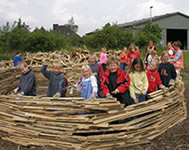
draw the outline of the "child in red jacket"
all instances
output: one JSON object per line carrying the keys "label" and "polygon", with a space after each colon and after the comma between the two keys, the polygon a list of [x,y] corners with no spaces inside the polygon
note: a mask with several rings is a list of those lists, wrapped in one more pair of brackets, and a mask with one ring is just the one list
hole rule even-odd
{"label": "child in red jacket", "polygon": [[129,48],[129,52],[127,56],[128,56],[129,66],[130,68],[132,64],[132,63],[135,58],[141,58],[140,54],[137,48],[134,43],[131,43]]}
{"label": "child in red jacket", "polygon": [[149,84],[148,89],[148,91],[146,92],[150,93],[155,91],[159,88],[164,88],[165,86],[164,87],[160,78],[160,76],[158,70],[158,62],[154,60],[155,61],[152,61],[149,65],[149,69],[147,71],[147,76]]}
{"label": "child in red jacket", "polygon": [[129,93],[128,88],[129,90],[130,79],[126,72],[119,69],[119,62],[115,57],[114,59],[113,57],[109,59],[107,63],[108,69],[105,73],[104,75],[104,79],[102,82],[101,86],[104,98],[105,97],[109,97],[113,96],[113,97],[117,98],[118,102],[119,100],[121,104],[125,104],[126,106],[132,104],[132,102]]}

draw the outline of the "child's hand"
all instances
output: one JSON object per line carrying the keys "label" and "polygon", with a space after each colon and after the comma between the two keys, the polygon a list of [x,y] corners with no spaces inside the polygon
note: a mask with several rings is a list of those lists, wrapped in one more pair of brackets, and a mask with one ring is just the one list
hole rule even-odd
{"label": "child's hand", "polygon": [[136,98],[134,99],[133,99],[135,103],[136,104],[140,103],[139,102]]}
{"label": "child's hand", "polygon": [[175,84],[175,80],[171,79],[169,82],[169,86],[171,86]]}
{"label": "child's hand", "polygon": [[90,96],[90,99],[96,99],[96,94],[92,93]]}
{"label": "child's hand", "polygon": [[164,85],[160,85],[160,87],[159,88],[164,90],[166,87]]}
{"label": "child's hand", "polygon": [[24,92],[22,92],[16,95],[16,99],[20,99],[24,94]]}
{"label": "child's hand", "polygon": [[112,94],[117,94],[121,92],[117,89],[113,91],[112,90]]}
{"label": "child's hand", "polygon": [[57,93],[52,96],[54,97],[60,97],[61,96],[59,92],[57,92]]}
{"label": "child's hand", "polygon": [[113,98],[112,95],[108,93],[106,96],[106,98]]}
{"label": "child's hand", "polygon": [[147,93],[147,89],[145,89],[142,91],[142,95],[146,95]]}
{"label": "child's hand", "polygon": [[18,92],[19,88],[18,87],[14,89],[13,92],[16,94]]}

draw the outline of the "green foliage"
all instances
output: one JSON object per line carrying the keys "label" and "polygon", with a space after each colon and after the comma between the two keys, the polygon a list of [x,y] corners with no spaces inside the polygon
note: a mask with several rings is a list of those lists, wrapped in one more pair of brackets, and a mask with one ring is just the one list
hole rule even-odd
{"label": "green foliage", "polygon": [[138,45],[140,47],[145,47],[145,46],[149,44],[147,43],[151,40],[155,42],[153,43],[158,43],[160,41],[161,37],[161,31],[162,31],[160,27],[158,26],[160,25],[154,24],[155,25],[150,24],[146,24],[141,30],[137,32],[134,38],[134,40],[137,46]]}
{"label": "green foliage", "polygon": [[[60,49],[68,47],[79,46],[80,42],[80,38],[76,35],[73,34],[72,36],[68,37],[68,38],[61,34],[53,31],[49,31],[45,30],[42,26],[40,29],[36,28],[33,32],[30,32],[30,29],[28,25],[27,25],[19,19],[17,22],[15,22],[11,27],[7,21],[7,24],[0,27],[0,51],[1,55],[2,53],[20,50],[21,51],[29,51],[33,52],[40,51],[49,51],[57,49]],[[69,24],[73,23],[74,26],[74,22],[73,17]],[[77,28],[78,30],[78,25]]]}
{"label": "green foliage", "polygon": [[132,32],[129,30],[124,30],[118,27],[116,24],[112,25],[110,25],[109,23],[105,25],[102,30],[96,32],[90,35],[88,35],[83,38],[84,42],[84,44],[91,48],[98,48],[105,47],[109,49],[110,48],[114,49],[117,48],[122,48],[126,46],[130,46],[128,45],[132,42],[133,36]]}
{"label": "green foliage", "polygon": [[30,33],[26,40],[26,45],[25,49],[28,51],[34,52],[39,51],[49,51],[57,49],[62,49],[65,44],[65,38],[62,36],[52,31],[47,31],[43,28],[39,29],[36,29],[34,32]]}
{"label": "green foliage", "polygon": [[68,26],[72,31],[76,33],[78,30],[78,25],[76,25],[73,17],[70,17],[72,18],[68,20],[68,24],[66,24],[67,28]]}

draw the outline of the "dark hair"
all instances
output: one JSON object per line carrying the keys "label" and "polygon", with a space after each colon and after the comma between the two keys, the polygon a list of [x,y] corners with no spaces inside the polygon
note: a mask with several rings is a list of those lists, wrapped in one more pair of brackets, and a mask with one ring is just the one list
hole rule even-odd
{"label": "dark hair", "polygon": [[20,53],[19,49],[16,53],[16,55],[20,54]]}
{"label": "dark hair", "polygon": [[141,68],[140,72],[141,70],[141,72],[144,71],[145,71],[144,65],[141,59],[139,58],[135,58],[132,63],[130,70],[130,72],[133,72],[133,74],[135,70],[134,66],[137,64],[140,64]]}
{"label": "dark hair", "polygon": [[180,48],[182,45],[180,41],[176,41],[172,44],[175,46]]}

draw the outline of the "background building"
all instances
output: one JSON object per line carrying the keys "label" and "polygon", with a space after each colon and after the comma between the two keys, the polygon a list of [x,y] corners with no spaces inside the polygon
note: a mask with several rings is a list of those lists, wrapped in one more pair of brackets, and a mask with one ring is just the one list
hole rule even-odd
{"label": "background building", "polygon": [[150,18],[143,19],[130,22],[122,23],[124,24],[119,24],[120,27],[125,28],[131,28],[136,32],[142,28],[146,24],[151,22],[152,20],[152,24],[158,24],[162,30],[162,38],[159,44],[166,45],[168,41],[175,41],[179,40],[182,44],[182,49],[189,49],[189,16],[179,12],[174,12],[176,13],[164,14],[166,15],[157,16]]}

